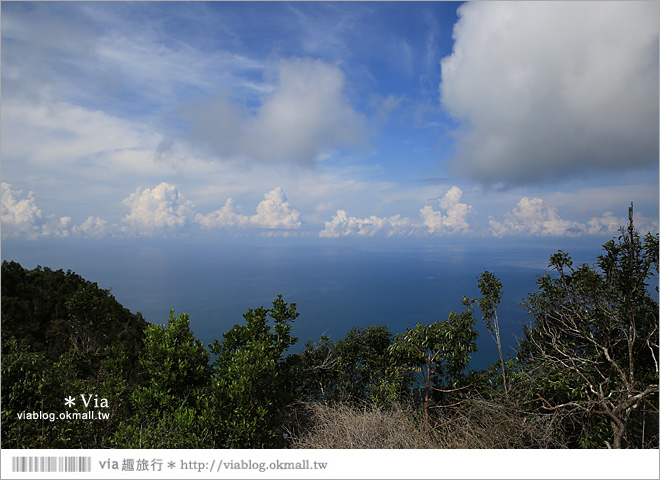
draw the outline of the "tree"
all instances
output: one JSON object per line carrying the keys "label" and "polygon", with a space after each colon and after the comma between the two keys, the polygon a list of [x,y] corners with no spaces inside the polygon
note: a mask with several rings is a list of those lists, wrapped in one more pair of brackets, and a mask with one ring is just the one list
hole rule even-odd
{"label": "tree", "polygon": [[386,325],[372,325],[366,328],[353,327],[343,339],[332,341],[324,335],[318,343],[308,342],[304,351],[297,356],[297,375],[303,395],[308,398],[325,401],[366,402],[387,406],[398,399],[409,383],[408,379],[393,363],[389,350],[394,337]]}
{"label": "tree", "polygon": [[[524,346],[529,357],[527,363],[539,381],[538,398],[545,411],[572,410],[582,413],[589,421],[604,418],[610,425],[610,438],[601,440],[614,448],[635,444],[629,433],[633,420],[641,416],[644,423],[647,418],[640,412],[645,404],[651,406],[657,414],[658,394],[658,302],[652,298],[648,283],[658,271],[658,236],[648,233],[643,240],[633,226],[633,209],[631,204],[628,227],[621,229],[618,239],[607,242],[595,268],[586,265],[574,266],[569,255],[561,251],[551,257],[549,266],[560,274],[556,278],[546,275],[538,279],[539,290],[527,298],[525,303],[532,318],[531,326],[526,330]],[[547,399],[543,394],[549,392],[553,396]]]}
{"label": "tree", "polygon": [[[293,389],[294,379],[291,378],[289,360],[284,354],[298,340],[290,334],[292,323],[298,316],[295,303],[287,304],[279,294],[270,310],[263,307],[249,310],[244,314],[245,324],[237,325],[223,334],[223,342],[215,340],[209,348],[216,357],[213,362],[214,374],[213,394],[219,422],[216,426],[217,431],[222,437],[225,447],[238,448],[261,448],[277,444],[286,407],[293,401]],[[273,326],[268,325],[269,317],[273,319]]]}
{"label": "tree", "polygon": [[430,325],[425,325],[417,323],[414,329],[408,328],[405,333],[398,334],[390,350],[396,361],[407,369],[415,371],[424,389],[424,406],[426,427],[430,428],[429,415],[431,398],[434,392],[443,393],[452,393],[462,388],[462,384],[465,379],[465,370],[471,358],[470,354],[477,351],[476,340],[479,333],[474,329],[475,321],[471,308],[471,301],[465,296],[462,303],[465,308],[464,312],[460,313],[450,312],[448,320],[442,322],[437,321]]}
{"label": "tree", "polygon": [[[105,448],[117,425],[126,417],[128,398],[137,380],[138,358],[141,352],[146,323],[139,313],[134,315],[117,302],[110,292],[72,272],[39,267],[28,271],[16,262],[2,262],[2,440],[17,448]],[[101,422],[83,422],[72,420],[30,422],[16,419],[21,412],[58,412],[64,397],[77,393],[92,394],[109,399],[108,420]],[[70,413],[87,411],[87,406],[79,404],[67,409]]]}
{"label": "tree", "polygon": [[502,377],[505,393],[508,397],[505,364],[503,358],[499,322],[497,311],[497,307],[500,303],[502,298],[502,284],[498,278],[490,272],[484,271],[480,276],[478,286],[482,294],[482,298],[478,300],[478,303],[483,315],[483,319],[489,332],[496,343],[497,344],[502,372]]}
{"label": "tree", "polygon": [[121,448],[201,448],[209,445],[213,434],[213,428],[209,421],[207,392],[211,379],[210,356],[201,341],[195,338],[190,328],[189,314],[183,313],[176,317],[171,309],[167,325],[152,324],[147,328],[144,341],[145,350],[140,360],[146,379],[145,384],[134,391],[131,397],[134,417],[120,425],[115,436],[115,443]]}

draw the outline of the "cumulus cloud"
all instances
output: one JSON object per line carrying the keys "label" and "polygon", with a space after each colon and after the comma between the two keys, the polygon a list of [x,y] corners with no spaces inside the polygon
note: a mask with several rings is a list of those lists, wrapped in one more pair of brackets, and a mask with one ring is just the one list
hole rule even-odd
{"label": "cumulus cloud", "polygon": [[257,213],[250,218],[251,225],[263,228],[286,228],[284,229],[298,228],[302,225],[299,219],[300,213],[296,210],[291,208],[281,187],[279,187],[266,194],[264,199],[257,207]]}
{"label": "cumulus cloud", "polygon": [[32,238],[36,237],[40,231],[38,224],[42,219],[42,211],[36,204],[33,192],[29,192],[26,198],[19,198],[22,193],[22,190],[14,190],[11,184],[2,181],[1,185],[2,203],[2,211],[1,215],[3,236],[18,235],[26,235]]}
{"label": "cumulus cloud", "polygon": [[[659,231],[659,223],[658,219],[647,218],[640,213],[639,212],[635,212],[633,217],[635,228],[642,234],[651,233],[656,235]],[[621,223],[622,227],[628,224],[627,220]]]}
{"label": "cumulus cloud", "polygon": [[371,216],[367,218],[360,218],[349,216],[345,210],[338,210],[330,222],[325,221],[325,228],[319,234],[320,237],[333,238],[355,236],[364,236],[368,237],[379,236],[384,236],[388,237],[397,236],[411,236],[419,227],[410,219],[397,215],[387,218],[383,218],[375,216]]}
{"label": "cumulus cloud", "polygon": [[419,219],[403,218],[399,215],[386,218],[371,216],[367,218],[360,218],[349,216],[345,210],[338,210],[330,222],[325,222],[325,228],[320,233],[320,237],[377,236],[395,237],[416,236],[434,234],[445,234],[466,233],[470,231],[470,226],[466,219],[467,215],[473,212],[472,206],[460,202],[463,191],[454,185],[438,202],[441,211],[437,211],[428,205],[420,209]]}
{"label": "cumulus cloud", "polygon": [[[628,218],[617,217],[611,212],[606,212],[599,217],[594,217],[586,224],[587,233],[593,235],[601,235],[605,234],[612,235],[616,234],[620,228],[628,225]],[[647,232],[658,233],[658,220],[653,220],[643,216],[640,212],[635,212],[633,218],[635,227],[642,235]]]}
{"label": "cumulus cloud", "polygon": [[43,236],[47,236],[68,237],[70,233],[69,228],[72,219],[68,216],[58,218],[52,218],[41,226],[41,233]]}
{"label": "cumulus cloud", "polygon": [[110,224],[105,220],[98,217],[89,216],[81,225],[74,225],[71,229],[73,233],[92,238],[100,238],[114,235],[116,231],[116,226]]}
{"label": "cumulus cloud", "polygon": [[65,237],[69,235],[68,227],[72,218],[67,216],[58,218],[54,216],[44,216],[41,209],[37,205],[34,197],[34,193],[30,191],[26,198],[20,198],[23,190],[15,190],[10,183],[2,182],[1,187],[2,205],[1,216],[3,237],[14,236],[22,236],[32,239],[42,236],[52,236]]}
{"label": "cumulus cloud", "polygon": [[147,234],[183,227],[187,222],[192,213],[193,204],[177,191],[175,186],[163,182],[153,188],[138,189],[128,197],[123,200],[123,204],[129,207],[130,211],[122,221],[128,225],[123,230],[128,233]]}
{"label": "cumulus cloud", "polygon": [[278,187],[264,195],[264,199],[258,204],[255,215],[249,216],[236,213],[233,199],[229,197],[223,207],[206,215],[199,214],[195,215],[195,221],[207,229],[214,229],[230,227],[252,227],[270,229],[296,229],[301,227],[300,212],[291,207],[282,188]]}
{"label": "cumulus cloud", "polygon": [[448,165],[457,173],[486,184],[500,186],[537,183],[592,171],[616,171],[658,165],[658,16],[658,2],[466,2],[459,9],[459,19],[454,28],[454,45],[452,54],[442,60],[441,103],[459,122],[455,153]]}
{"label": "cumulus cloud", "polygon": [[[490,217],[491,234],[498,237],[513,235],[564,236],[599,235],[615,235],[621,227],[628,224],[627,218],[619,217],[608,211],[599,216],[593,217],[585,223],[563,219],[556,208],[546,205],[543,199],[523,197],[518,203],[516,207],[506,214],[504,220],[500,222]],[[634,212],[634,219],[635,227],[640,233],[657,232],[658,228],[658,220],[645,217],[639,212]]]}
{"label": "cumulus cloud", "polygon": [[588,227],[587,234],[595,234],[604,233],[613,234],[617,232],[621,225],[623,225],[624,219],[616,217],[612,212],[606,212],[600,217],[593,217],[587,224]]}
{"label": "cumulus cloud", "polygon": [[460,202],[463,191],[454,185],[438,202],[441,209],[445,210],[445,214],[440,211],[436,211],[430,206],[425,206],[419,211],[424,225],[428,228],[429,233],[454,233],[458,232],[465,233],[470,230],[470,226],[465,217],[474,211],[471,206]]}
{"label": "cumulus cloud", "polygon": [[224,206],[220,209],[212,212],[206,215],[198,214],[195,217],[195,221],[203,227],[207,229],[242,226],[248,226],[250,217],[236,213],[234,209],[234,202],[232,198],[228,198]]}
{"label": "cumulus cloud", "polygon": [[364,116],[352,108],[344,93],[345,77],[340,68],[318,60],[297,58],[278,62],[276,82],[271,93],[263,96],[255,110],[231,100],[229,91],[220,91],[209,104],[189,108],[187,114],[190,119],[192,141],[205,145],[222,160],[250,160],[269,163],[278,162],[311,163],[324,153],[333,149],[357,145],[364,140]]}
{"label": "cumulus cloud", "polygon": [[507,213],[504,222],[499,222],[491,218],[490,225],[494,236],[500,236],[516,234],[552,236],[577,236],[585,233],[586,225],[576,222],[562,219],[556,208],[547,206],[542,199],[523,197],[511,212]]}

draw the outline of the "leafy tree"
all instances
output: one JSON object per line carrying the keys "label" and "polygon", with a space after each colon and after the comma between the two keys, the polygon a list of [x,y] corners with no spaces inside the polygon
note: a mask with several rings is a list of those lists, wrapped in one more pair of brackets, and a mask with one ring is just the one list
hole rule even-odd
{"label": "leafy tree", "polygon": [[498,278],[490,272],[484,270],[479,278],[478,286],[483,297],[477,301],[482,312],[484,322],[489,332],[497,345],[502,371],[502,377],[505,393],[508,396],[505,365],[503,357],[498,314],[497,313],[497,306],[501,303],[502,295],[502,284]]}
{"label": "leafy tree", "polygon": [[527,367],[536,380],[536,395],[543,411],[576,411],[584,416],[587,436],[582,442],[604,434],[603,426],[609,424],[609,437],[599,440],[615,448],[636,445],[630,433],[632,428],[647,420],[643,411],[645,405],[658,414],[658,302],[652,298],[648,283],[658,271],[658,235],[647,234],[643,240],[633,226],[633,210],[630,206],[628,227],[621,229],[619,239],[606,242],[595,268],[586,265],[574,266],[569,255],[561,251],[551,257],[549,266],[558,272],[558,277],[544,276],[538,280],[539,289],[525,301],[532,319],[521,350],[527,358]]}
{"label": "leafy tree", "polygon": [[18,420],[17,412],[33,412],[44,411],[51,401],[52,377],[47,373],[48,361],[42,353],[29,351],[26,346],[9,335],[3,333],[1,370],[2,406],[1,420],[2,424],[2,443],[4,448],[43,448],[49,446],[49,440],[53,426],[48,420],[36,421]]}
{"label": "leafy tree", "polygon": [[[293,389],[294,381],[291,376],[291,365],[284,353],[298,340],[290,334],[292,323],[298,316],[295,303],[287,304],[279,294],[270,310],[263,307],[249,310],[244,314],[245,324],[235,326],[223,334],[223,342],[215,340],[209,348],[216,357],[212,364],[214,369],[213,399],[218,421],[216,429],[222,437],[225,447],[238,448],[261,448],[278,444],[286,407],[290,405],[294,398]],[[269,318],[273,319],[273,325],[269,326]]]}
{"label": "leafy tree", "polygon": [[430,402],[434,392],[441,393],[452,393],[461,388],[466,378],[465,371],[471,358],[470,354],[477,351],[476,340],[479,333],[474,329],[475,321],[471,308],[471,301],[465,296],[462,303],[465,309],[461,314],[450,312],[448,320],[442,322],[437,321],[430,325],[416,324],[415,328],[408,328],[405,333],[398,334],[390,348],[393,357],[405,368],[416,372],[419,380],[424,389],[424,399],[425,421],[428,429],[429,421]]}
{"label": "leafy tree", "polygon": [[[126,413],[127,396],[135,384],[144,326],[148,325],[139,314],[134,315],[118,303],[109,292],[71,272],[39,267],[28,271],[16,262],[2,262],[2,441],[16,448],[98,448],[106,446],[112,432]],[[34,422],[16,419],[20,412],[61,412],[64,397],[83,393],[109,399],[109,420],[100,422],[62,421]],[[68,411],[82,411],[80,405]]]}
{"label": "leafy tree", "polygon": [[313,342],[310,338],[301,353],[292,356],[292,373],[296,381],[295,388],[303,398],[315,401],[331,401],[341,397],[338,381],[341,373],[338,367],[338,360],[336,350],[336,342],[324,334],[318,342]]}
{"label": "leafy tree", "polygon": [[110,344],[122,344],[127,352],[132,353],[131,360],[135,361],[142,344],[143,331],[147,324],[140,314],[133,314],[116,301],[109,290],[99,288],[97,284],[86,280],[72,272],[39,267],[27,271],[19,263],[3,261],[2,266],[2,331],[24,341],[32,351],[43,352],[51,361],[56,361],[69,350],[87,350],[97,353]]}
{"label": "leafy tree", "polygon": [[189,315],[184,313],[176,317],[171,309],[167,325],[150,324],[145,333],[145,350],[140,360],[146,380],[144,385],[136,389],[130,398],[135,416],[120,426],[115,437],[115,443],[123,448],[200,448],[206,446],[212,430],[208,423],[208,403],[207,394],[211,379],[210,356],[201,341],[195,338],[190,328]]}
{"label": "leafy tree", "polygon": [[409,385],[410,381],[394,364],[389,349],[393,341],[393,336],[389,328],[383,325],[377,326],[373,325],[366,328],[353,327],[343,339],[332,341],[324,335],[318,343],[307,342],[305,350],[298,356],[299,371],[297,375],[300,380],[303,395],[313,399],[333,402],[338,401],[350,403],[368,402],[386,406],[399,398]]}

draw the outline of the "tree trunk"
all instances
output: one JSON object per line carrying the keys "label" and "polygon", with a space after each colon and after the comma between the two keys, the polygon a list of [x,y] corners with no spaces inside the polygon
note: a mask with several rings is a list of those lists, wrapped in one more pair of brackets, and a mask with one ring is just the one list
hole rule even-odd
{"label": "tree trunk", "polygon": [[425,424],[426,432],[428,432],[430,428],[429,417],[429,403],[430,381],[430,376],[431,360],[430,355],[427,359],[427,373],[425,381]]}
{"label": "tree trunk", "polygon": [[502,369],[503,387],[504,385],[505,394],[508,400],[508,391],[506,377],[505,368],[505,364],[503,360],[503,357],[500,337],[499,332],[499,325],[497,322],[497,345]]}
{"label": "tree trunk", "polygon": [[622,441],[626,430],[625,425],[621,420],[611,421],[613,432],[613,443],[612,448],[618,449],[622,448]]}

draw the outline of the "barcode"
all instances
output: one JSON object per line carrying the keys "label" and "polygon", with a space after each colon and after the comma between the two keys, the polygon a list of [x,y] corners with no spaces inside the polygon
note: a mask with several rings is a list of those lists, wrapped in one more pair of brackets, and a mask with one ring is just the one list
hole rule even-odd
{"label": "barcode", "polygon": [[19,457],[12,457],[12,472],[91,472],[91,457],[57,457],[53,456],[45,457],[46,456],[34,457],[23,456]]}

